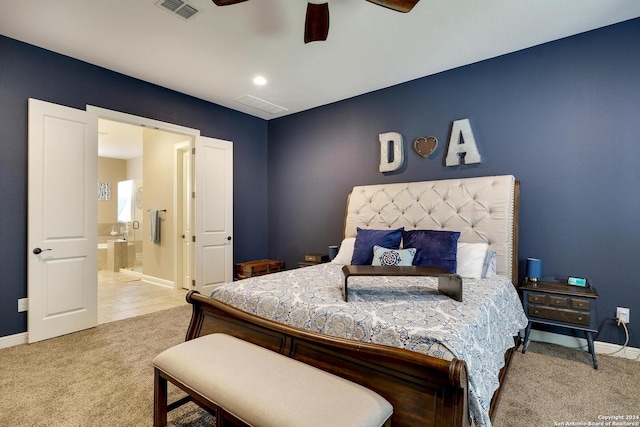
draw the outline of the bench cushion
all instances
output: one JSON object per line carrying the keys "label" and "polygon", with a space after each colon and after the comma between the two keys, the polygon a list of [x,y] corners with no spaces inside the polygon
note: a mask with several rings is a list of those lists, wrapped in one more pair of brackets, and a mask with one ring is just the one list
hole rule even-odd
{"label": "bench cushion", "polygon": [[376,393],[362,386],[293,359],[225,334],[211,334],[185,342],[164,351],[153,360],[154,366],[213,402],[249,425],[258,426],[324,427],[329,426],[381,426],[392,414],[393,409],[388,401]]}

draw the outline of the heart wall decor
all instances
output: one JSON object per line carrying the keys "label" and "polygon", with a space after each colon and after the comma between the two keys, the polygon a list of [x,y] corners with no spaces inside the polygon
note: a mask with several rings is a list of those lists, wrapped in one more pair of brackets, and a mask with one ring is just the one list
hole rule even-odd
{"label": "heart wall decor", "polygon": [[432,136],[427,137],[420,137],[414,141],[414,148],[418,154],[424,158],[429,157],[436,149],[438,145],[438,142],[436,138]]}

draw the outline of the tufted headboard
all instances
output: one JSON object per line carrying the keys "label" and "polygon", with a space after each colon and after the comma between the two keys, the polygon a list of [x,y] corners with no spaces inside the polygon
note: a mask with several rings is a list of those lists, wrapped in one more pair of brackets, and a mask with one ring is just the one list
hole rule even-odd
{"label": "tufted headboard", "polygon": [[403,227],[408,230],[421,229],[456,231],[462,232],[458,241],[467,243],[488,242],[490,250],[496,251],[496,269],[498,274],[512,278],[513,283],[517,285],[517,269],[519,184],[512,175],[470,178],[359,186],[354,187],[349,197],[345,221],[344,237],[356,237],[356,227],[379,229],[392,229]]}

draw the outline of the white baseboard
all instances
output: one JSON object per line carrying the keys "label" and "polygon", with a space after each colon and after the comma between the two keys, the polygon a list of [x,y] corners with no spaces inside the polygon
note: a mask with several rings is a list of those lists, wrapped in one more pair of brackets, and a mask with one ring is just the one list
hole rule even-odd
{"label": "white baseboard", "polygon": [[126,273],[130,275],[137,276],[144,282],[153,285],[161,286],[164,288],[168,288],[175,289],[175,284],[172,280],[160,279],[159,277],[149,276],[146,275],[134,270],[130,270],[126,268],[121,268],[119,273]]}
{"label": "white baseboard", "polygon": [[16,334],[3,337],[0,337],[0,349],[3,348],[13,347],[13,346],[25,344],[28,342],[28,335],[27,331],[22,333]]}
{"label": "white baseboard", "polygon": [[168,288],[174,289],[175,286],[173,281],[159,278],[153,276],[141,275],[141,280],[147,283],[151,284]]}
{"label": "white baseboard", "polygon": [[174,281],[158,278],[153,276],[145,275],[140,272],[123,268],[119,268],[121,273],[125,273],[131,275],[140,277],[141,280],[147,283],[159,286],[170,288],[174,288]]}
{"label": "white baseboard", "polygon": [[[530,341],[536,341],[559,345],[570,348],[580,349],[588,351],[588,344],[585,338],[574,337],[545,331],[541,331],[532,329],[530,335]],[[619,351],[623,346],[604,342],[594,341],[594,349],[597,354],[611,355],[611,356],[637,360],[640,356],[640,349],[626,346],[623,350]]]}
{"label": "white baseboard", "polygon": [[619,357],[635,360],[640,360],[640,349],[631,347],[624,347],[624,349],[619,345],[603,342],[594,341],[595,352],[599,354],[612,355],[610,356]]}

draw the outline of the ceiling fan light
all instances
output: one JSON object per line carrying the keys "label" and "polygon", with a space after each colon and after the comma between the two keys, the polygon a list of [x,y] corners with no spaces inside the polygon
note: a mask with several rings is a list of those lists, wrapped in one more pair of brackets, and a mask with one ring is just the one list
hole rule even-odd
{"label": "ceiling fan light", "polygon": [[262,76],[257,76],[253,79],[253,83],[257,85],[262,86],[266,84],[267,82],[266,78],[265,78]]}

